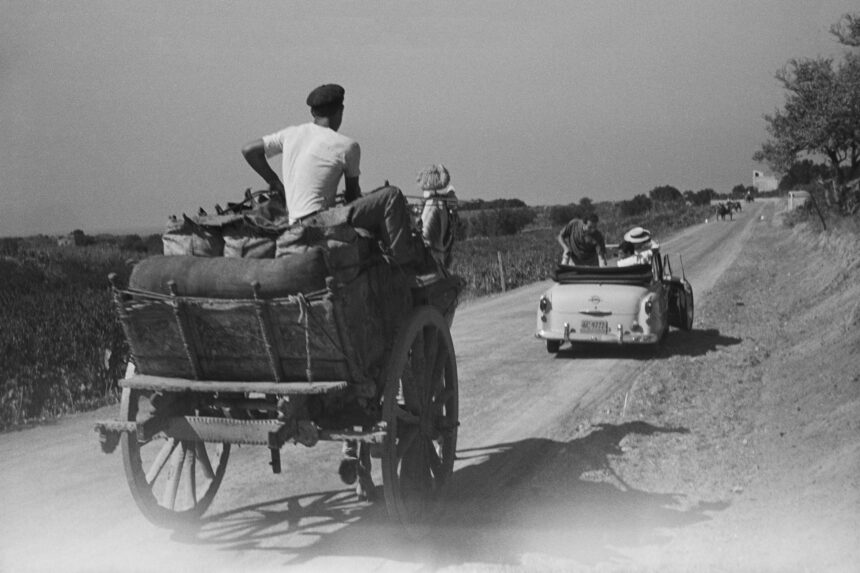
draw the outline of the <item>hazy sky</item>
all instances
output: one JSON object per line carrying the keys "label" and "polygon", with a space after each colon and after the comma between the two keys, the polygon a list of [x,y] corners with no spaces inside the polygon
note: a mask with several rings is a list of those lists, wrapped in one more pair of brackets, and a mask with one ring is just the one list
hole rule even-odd
{"label": "hazy sky", "polygon": [[686,191],[710,187],[722,193],[739,183],[751,185],[752,155],[766,136],[762,115],[783,104],[783,93],[773,74],[791,58],[843,53],[827,29],[844,13],[857,10],[856,0],[654,1],[326,1],[104,0],[0,0],[0,236],[58,233],[159,229],[168,215],[238,200],[246,187],[264,186],[239,153],[244,143],[285,126],[310,120],[305,95],[319,84],[337,82],[347,88],[342,132],[358,140],[362,148],[362,189],[370,190],[387,180],[414,194],[415,173],[426,164],[444,162],[461,199],[521,198],[531,205],[626,199],[665,183]]}

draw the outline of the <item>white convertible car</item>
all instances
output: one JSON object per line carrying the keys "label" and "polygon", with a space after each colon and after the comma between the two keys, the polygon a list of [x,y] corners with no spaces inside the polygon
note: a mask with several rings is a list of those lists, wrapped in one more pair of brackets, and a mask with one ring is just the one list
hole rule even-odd
{"label": "white convertible car", "polygon": [[556,354],[564,343],[658,344],[672,325],[688,332],[693,327],[693,290],[681,269],[681,277],[673,276],[668,254],[663,259],[655,248],[651,263],[623,267],[611,266],[603,267],[559,266],[551,275],[555,283],[541,297],[538,305],[536,338],[545,339],[548,352]]}

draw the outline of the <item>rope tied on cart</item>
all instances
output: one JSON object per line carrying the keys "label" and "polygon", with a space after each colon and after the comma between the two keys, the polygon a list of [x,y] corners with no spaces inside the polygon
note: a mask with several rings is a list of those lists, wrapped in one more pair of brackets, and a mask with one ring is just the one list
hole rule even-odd
{"label": "rope tied on cart", "polygon": [[310,311],[308,301],[302,293],[296,295],[288,297],[291,301],[295,301],[298,305],[299,309],[299,315],[297,319],[297,323],[302,325],[304,330],[305,338],[306,368],[307,382],[313,382],[312,359],[311,360],[310,340],[309,317]]}

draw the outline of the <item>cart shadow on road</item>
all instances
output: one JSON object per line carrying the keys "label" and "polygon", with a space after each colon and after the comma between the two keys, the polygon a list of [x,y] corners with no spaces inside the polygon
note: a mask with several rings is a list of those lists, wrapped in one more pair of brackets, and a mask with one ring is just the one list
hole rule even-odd
{"label": "cart shadow on road", "polygon": [[729,503],[692,501],[680,494],[647,492],[628,485],[612,468],[612,457],[625,455],[622,442],[627,435],[688,434],[687,428],[658,427],[641,421],[593,426],[589,434],[567,441],[536,438],[458,451],[458,462],[446,501],[441,504],[440,518],[416,538],[388,521],[383,501],[375,504],[358,503],[350,490],[333,491],[290,497],[244,507],[207,518],[198,530],[176,534],[177,541],[215,545],[224,550],[281,552],[287,564],[300,564],[327,557],[359,557],[422,563],[437,567],[478,562],[520,566],[529,555],[557,564],[592,564],[623,557],[623,550],[666,544],[672,537],[672,531],[711,519],[709,512],[725,510]]}
{"label": "cart shadow on road", "polygon": [[662,342],[655,347],[651,345],[636,345],[598,344],[580,343],[564,346],[556,355],[556,359],[583,359],[592,358],[646,360],[668,358],[672,356],[701,356],[728,346],[733,346],[741,343],[742,339],[721,334],[718,329],[704,329],[685,332],[673,329]]}

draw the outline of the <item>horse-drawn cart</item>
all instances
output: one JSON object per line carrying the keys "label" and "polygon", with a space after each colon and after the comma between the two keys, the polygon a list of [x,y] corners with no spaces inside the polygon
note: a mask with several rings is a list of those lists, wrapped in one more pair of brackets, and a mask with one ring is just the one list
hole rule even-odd
{"label": "horse-drawn cart", "polygon": [[[357,443],[358,494],[372,496],[370,458],[381,458],[384,497],[390,517],[403,524],[419,522],[430,513],[453,470],[458,428],[458,390],[456,358],[449,329],[461,287],[459,278],[442,275],[423,281],[377,257],[335,257],[322,244],[292,256],[265,260],[168,256],[145,259],[135,267],[127,286],[114,283],[114,301],[134,360],[122,386],[120,419],[96,423],[104,451],[121,448],[127,480],[136,503],[147,518],[162,526],[199,518],[213,501],[226,470],[232,443],[268,447],[274,473],[281,472],[280,448],[289,441],[311,446],[322,440]],[[333,261],[351,260],[349,272],[332,271]],[[363,238],[358,237],[350,247],[361,251]]]}

